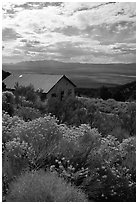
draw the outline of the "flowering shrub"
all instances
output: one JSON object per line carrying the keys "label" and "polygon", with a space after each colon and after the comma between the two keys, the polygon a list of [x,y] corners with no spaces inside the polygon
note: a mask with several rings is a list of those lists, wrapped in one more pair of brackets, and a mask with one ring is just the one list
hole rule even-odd
{"label": "flowering shrub", "polygon": [[37,109],[36,109],[29,107],[21,107],[17,109],[15,113],[18,117],[22,118],[24,121],[33,120],[33,119],[41,117],[41,114],[39,110]]}
{"label": "flowering shrub", "polygon": [[127,202],[131,201],[135,202],[136,198],[135,188],[135,184],[131,179],[131,178],[130,174],[127,173],[127,169],[123,168],[125,169],[119,168],[119,169],[114,167],[110,168],[106,165],[100,165],[102,166],[96,168],[92,171],[90,171],[87,177],[84,181],[82,185],[86,192],[90,201],[93,200],[100,202]]}
{"label": "flowering shrub", "polygon": [[98,155],[99,153],[102,158],[102,162],[103,161],[106,163],[108,163],[108,165],[112,166],[118,162],[120,158],[120,154],[119,147],[120,143],[119,142],[114,136],[109,135],[105,138],[102,138],[101,141],[101,145],[98,151]]}
{"label": "flowering shrub", "polygon": [[14,138],[13,140],[6,143],[4,151],[3,162],[3,174],[9,179],[7,180],[12,180],[13,178],[14,177],[18,175],[26,168],[28,168],[31,163],[32,158],[34,157],[34,153],[33,149],[29,144],[25,142],[20,140],[20,138]]}
{"label": "flowering shrub", "polygon": [[98,148],[98,144],[100,140],[101,136],[96,129],[91,129],[91,127],[89,125],[83,124],[78,127],[72,126],[74,127],[70,127],[70,128],[65,125],[60,125],[60,129],[61,129],[63,135],[63,139],[61,143],[60,142],[60,146],[62,150],[62,155],[67,159],[72,160],[75,162],[77,161],[74,161],[81,157],[80,161],[78,162],[82,163],[82,160],[86,160],[87,155],[88,155],[91,150],[92,149],[96,147]]}
{"label": "flowering shrub", "polygon": [[96,152],[94,151],[99,148],[101,137],[101,136],[96,129],[91,129],[89,125],[84,124],[78,127],[71,127],[69,128],[65,125],[60,125],[60,128],[63,134],[63,138],[60,143],[60,157],[54,160],[50,168],[50,169],[53,168],[58,172],[60,176],[64,177],[64,179],[68,180],[76,185],[80,185],[83,181],[83,180],[87,175],[87,169],[88,171],[87,164],[87,159],[92,152]]}
{"label": "flowering shrub", "polygon": [[38,168],[38,169],[42,167],[47,165],[50,160],[52,155],[55,153],[58,148],[58,144],[62,135],[58,129],[57,120],[49,115],[29,122],[25,122],[21,120],[16,116],[12,117],[4,113],[3,116],[3,134],[4,138],[3,139],[4,143],[3,152],[3,173],[4,179],[3,181],[5,186],[8,186],[9,182],[16,176],[21,173],[25,169]]}
{"label": "flowering shrub", "polygon": [[136,171],[136,138],[134,137],[129,137],[128,139],[124,139],[122,143],[120,144],[120,148],[122,159],[123,157],[122,161],[122,165],[128,168],[131,172],[132,174],[132,172],[135,173]]}
{"label": "flowering shrub", "polygon": [[65,156],[60,159],[55,159],[55,161],[52,166],[51,164],[50,168],[50,171],[54,172],[56,171],[60,177],[62,177],[68,182],[70,182],[76,185],[76,186],[80,186],[84,179],[85,178],[88,176],[88,169],[86,166],[84,169],[83,164],[79,165],[79,161],[78,163],[74,163],[70,160],[66,160]]}
{"label": "flowering shrub", "polygon": [[11,134],[12,130],[16,129],[17,126],[23,125],[24,121],[22,120],[17,116],[15,116],[11,117],[10,115],[3,111],[2,114],[2,139],[3,143],[5,143],[10,140],[12,140]]}
{"label": "flowering shrub", "polygon": [[19,176],[22,172],[31,167],[31,163],[33,156],[34,158],[34,153],[32,147],[27,143],[23,141],[20,141],[20,138],[15,138],[12,140],[7,142],[3,151],[3,172],[2,170],[3,176],[3,194],[5,195],[8,191],[9,184],[15,177]]}
{"label": "flowering shrub", "polygon": [[[115,137],[109,135],[108,137],[104,138],[101,139],[101,144],[98,150],[89,155],[87,162],[88,168],[88,172],[89,172],[87,177],[82,184],[84,189],[85,189],[88,194],[90,200],[93,199],[96,201],[111,201],[121,201],[119,202],[135,201],[136,197],[135,189],[136,187],[134,174],[135,176],[135,170],[133,171],[133,175],[130,167],[135,166],[135,157],[136,157],[134,153],[135,147],[134,143],[135,143],[134,139],[128,139],[124,140],[121,144]],[[133,155],[134,159],[133,160],[132,158],[133,162],[129,162],[129,160],[127,160],[127,155]],[[125,159],[126,156],[126,161]]]}
{"label": "flowering shrub", "polygon": [[16,182],[12,183],[10,187],[10,193],[6,200],[6,201],[11,202],[86,202],[87,200],[85,194],[80,190],[66,182],[61,178],[58,177],[57,174],[48,172],[46,173],[42,171],[36,172],[35,170],[34,172],[30,172],[23,175],[18,178]]}
{"label": "flowering shrub", "polygon": [[45,116],[46,117],[36,119],[28,122],[24,122],[22,125],[18,126],[11,132],[12,138],[20,138],[21,141],[24,141],[30,145],[31,145],[35,153],[35,155],[32,162],[34,162],[35,165],[42,165],[46,162],[49,157],[49,160],[51,156],[56,153],[56,151],[58,148],[59,142],[62,137],[62,133],[60,131],[58,127],[57,120],[49,115]]}

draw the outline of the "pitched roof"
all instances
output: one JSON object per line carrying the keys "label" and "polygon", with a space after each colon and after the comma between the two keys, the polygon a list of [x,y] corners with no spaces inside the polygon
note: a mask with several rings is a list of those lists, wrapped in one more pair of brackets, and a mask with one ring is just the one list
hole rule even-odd
{"label": "pitched roof", "polygon": [[[65,75],[54,75],[38,74],[12,74],[4,80],[2,81],[5,83],[6,87],[10,89],[14,89],[15,84],[18,83],[19,85],[26,86],[33,85],[35,90],[42,88],[45,93],[49,92],[52,87]],[[71,83],[75,86],[67,77],[65,78],[71,82],[69,83]]]}

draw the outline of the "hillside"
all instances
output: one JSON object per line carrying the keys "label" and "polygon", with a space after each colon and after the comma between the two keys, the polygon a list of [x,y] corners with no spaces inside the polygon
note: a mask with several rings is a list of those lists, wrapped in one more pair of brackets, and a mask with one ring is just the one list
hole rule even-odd
{"label": "hillside", "polygon": [[97,98],[107,99],[112,98],[118,101],[132,101],[136,100],[136,81],[135,81],[122,85],[120,85],[112,87],[103,86],[99,88],[76,88],[76,94],[80,96],[92,97]]}
{"label": "hillside", "polygon": [[[59,201],[55,197],[51,199],[56,194],[60,201],[77,202],[82,202],[81,195],[84,201],[93,202],[136,202],[136,102],[118,102],[112,99],[108,100],[81,97],[71,98],[60,101],[54,99],[47,102],[41,101],[38,94],[26,88],[26,90],[18,89],[15,94],[11,92],[3,92],[2,97],[2,107],[3,111],[2,118],[2,143],[3,175],[2,179],[3,183],[3,202],[30,202],[30,200],[34,202],[55,202]],[[70,201],[67,200],[70,194]],[[28,95],[34,97],[28,98]],[[80,192],[79,195],[74,192]],[[34,191],[35,193],[35,201],[34,198]]]}

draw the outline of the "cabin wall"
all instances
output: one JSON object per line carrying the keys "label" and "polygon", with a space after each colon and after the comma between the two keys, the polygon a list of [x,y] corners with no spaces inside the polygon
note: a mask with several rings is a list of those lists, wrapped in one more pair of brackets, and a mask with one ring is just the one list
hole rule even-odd
{"label": "cabin wall", "polygon": [[75,94],[74,87],[66,78],[62,78],[47,94],[47,99],[54,98],[56,98],[60,100],[63,100],[63,98],[70,97],[75,97]]}

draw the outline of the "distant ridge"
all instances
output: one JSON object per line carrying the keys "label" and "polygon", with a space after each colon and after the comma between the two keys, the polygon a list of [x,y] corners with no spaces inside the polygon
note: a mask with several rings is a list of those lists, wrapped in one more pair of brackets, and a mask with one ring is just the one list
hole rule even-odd
{"label": "distant ridge", "polygon": [[[72,72],[77,72],[78,70],[83,72],[86,70],[82,70],[85,68],[90,70],[88,71],[101,71],[101,68],[105,70],[103,71],[107,71],[110,68],[114,68],[118,70],[114,70],[115,74],[120,68],[120,71],[125,71],[122,69],[133,69],[133,72],[136,68],[136,63],[124,64],[120,63],[102,64],[83,63],[73,63],[68,62],[68,63],[51,60],[43,60],[41,61],[24,61],[14,64],[13,63],[9,64],[3,64],[3,67],[7,69],[5,70],[11,70],[18,71],[25,70],[37,72],[43,71],[44,73],[48,71],[52,68],[52,70],[57,71],[63,71],[67,72],[69,71],[68,68],[70,68]],[[131,70],[129,70],[130,72],[131,74]],[[111,70],[112,72],[114,71],[112,70]]]}
{"label": "distant ridge", "polygon": [[20,73],[40,73],[47,74],[64,75],[64,74],[70,77],[78,87],[91,87],[104,84],[111,84],[115,85],[120,84],[125,84],[136,80],[136,63],[124,64],[119,63],[117,64],[101,64],[79,63],[68,63],[51,60],[43,60],[41,61],[27,61],[21,62],[14,64],[3,64],[2,68],[6,71]]}

